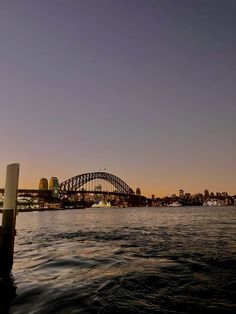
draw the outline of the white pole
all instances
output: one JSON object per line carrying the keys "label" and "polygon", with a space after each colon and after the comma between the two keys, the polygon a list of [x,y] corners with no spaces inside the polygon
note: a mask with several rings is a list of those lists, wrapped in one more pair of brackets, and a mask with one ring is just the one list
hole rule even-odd
{"label": "white pole", "polygon": [[11,164],[7,166],[6,176],[6,180],[4,196],[4,201],[3,210],[11,209],[15,209],[16,207],[16,202],[18,185],[19,175],[19,164],[15,163],[16,164]]}
{"label": "white pole", "polygon": [[14,242],[15,234],[16,207],[17,191],[18,187],[19,171],[19,164],[11,164],[7,166],[6,177],[6,182],[4,194],[4,203],[2,217],[2,232],[1,236],[0,259],[0,271],[4,271],[9,272],[12,267],[13,263]]}

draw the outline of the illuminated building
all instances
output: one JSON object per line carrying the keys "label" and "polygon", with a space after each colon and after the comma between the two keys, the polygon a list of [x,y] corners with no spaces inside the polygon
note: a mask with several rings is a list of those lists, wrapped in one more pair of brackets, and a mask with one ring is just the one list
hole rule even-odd
{"label": "illuminated building", "polygon": [[49,188],[52,192],[52,196],[56,198],[57,196],[58,198],[59,189],[59,185],[58,178],[56,177],[51,177],[49,183]]}
{"label": "illuminated building", "polygon": [[48,190],[48,180],[45,178],[41,178],[39,184],[39,190]]}

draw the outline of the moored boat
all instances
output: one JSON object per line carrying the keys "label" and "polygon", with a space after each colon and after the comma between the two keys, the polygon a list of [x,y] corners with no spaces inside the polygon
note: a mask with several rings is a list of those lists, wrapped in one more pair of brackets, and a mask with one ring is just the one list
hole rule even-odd
{"label": "moored boat", "polygon": [[181,207],[182,205],[182,204],[178,202],[174,202],[167,205],[169,207]]}

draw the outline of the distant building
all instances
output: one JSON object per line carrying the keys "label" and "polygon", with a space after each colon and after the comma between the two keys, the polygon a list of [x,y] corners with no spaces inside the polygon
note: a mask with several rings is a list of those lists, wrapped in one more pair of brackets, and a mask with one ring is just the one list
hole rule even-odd
{"label": "distant building", "polygon": [[183,189],[180,189],[179,192],[179,197],[182,198],[183,198],[184,194],[184,193]]}
{"label": "distant building", "polygon": [[136,191],[136,195],[140,195],[141,197],[141,191],[139,187],[137,187]]}
{"label": "distant building", "polygon": [[59,182],[57,177],[51,177],[49,183],[49,188],[52,192],[52,196],[56,198],[57,196],[58,198],[59,188]]}
{"label": "distant building", "polygon": [[190,199],[191,198],[191,194],[189,193],[185,193],[185,195],[184,195],[186,199]]}
{"label": "distant building", "polygon": [[209,191],[210,190],[205,189],[204,194],[204,198],[208,198],[210,194]]}
{"label": "distant building", "polygon": [[100,184],[96,186],[95,187],[95,191],[100,192],[102,191],[102,185]]}
{"label": "distant building", "polygon": [[47,178],[41,178],[39,184],[39,190],[48,190],[48,182]]}

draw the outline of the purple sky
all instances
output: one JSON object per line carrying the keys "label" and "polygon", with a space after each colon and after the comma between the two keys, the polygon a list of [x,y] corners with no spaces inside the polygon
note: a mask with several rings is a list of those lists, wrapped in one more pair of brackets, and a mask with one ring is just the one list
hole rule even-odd
{"label": "purple sky", "polygon": [[12,162],[21,163],[20,186],[36,188],[41,177],[58,176],[60,181],[81,173],[104,169],[120,177],[134,189],[139,186],[143,194],[148,196],[152,193],[158,196],[175,193],[181,188],[190,193],[202,192],[206,188],[212,191],[226,191],[236,195],[236,179],[235,175],[236,153],[235,137],[236,133],[236,0],[74,0],[0,0],[0,138],[1,145],[0,162],[0,186],[4,186],[6,165]]}

